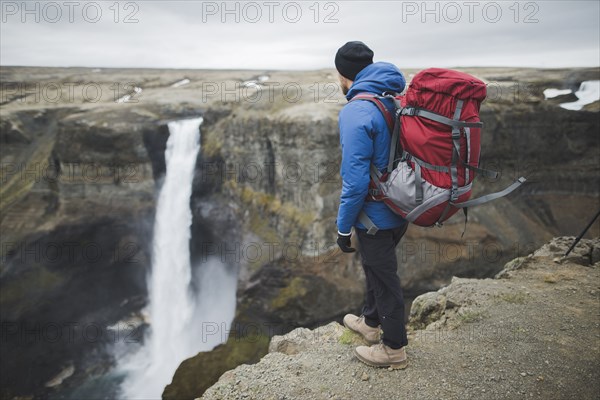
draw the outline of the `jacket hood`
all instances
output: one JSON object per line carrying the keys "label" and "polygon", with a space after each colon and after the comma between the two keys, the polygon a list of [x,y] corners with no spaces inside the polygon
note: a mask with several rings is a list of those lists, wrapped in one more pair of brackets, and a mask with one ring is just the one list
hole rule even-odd
{"label": "jacket hood", "polygon": [[392,91],[400,94],[405,89],[405,79],[401,71],[395,65],[385,62],[377,62],[369,65],[359,72],[353,84],[350,88],[346,96],[347,100],[351,100],[356,94],[363,92],[368,92],[381,95],[385,91]]}

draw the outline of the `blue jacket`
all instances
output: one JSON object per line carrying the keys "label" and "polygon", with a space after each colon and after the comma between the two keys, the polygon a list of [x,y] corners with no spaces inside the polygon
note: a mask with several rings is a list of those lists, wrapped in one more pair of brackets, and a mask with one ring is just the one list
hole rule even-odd
{"label": "blue jacket", "polygon": [[[343,183],[337,219],[338,232],[345,234],[350,233],[352,226],[365,229],[358,219],[359,212],[363,209],[379,229],[389,229],[399,227],[406,223],[405,219],[395,214],[382,202],[366,201],[370,177],[369,171],[371,162],[381,171],[387,167],[391,138],[384,117],[375,104],[364,100],[356,100],[344,106],[339,114],[340,141],[342,149],[341,178]],[[391,63],[377,62],[365,67],[356,77],[346,96],[349,101],[357,94],[366,92],[381,95],[384,91],[403,92],[405,85],[405,78],[399,69]],[[391,102],[387,106],[391,111],[392,107]]]}

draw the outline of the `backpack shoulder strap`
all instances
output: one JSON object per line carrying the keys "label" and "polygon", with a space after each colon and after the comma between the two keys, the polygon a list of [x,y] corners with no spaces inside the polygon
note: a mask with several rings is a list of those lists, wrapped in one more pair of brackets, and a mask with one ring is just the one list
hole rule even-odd
{"label": "backpack shoulder strap", "polygon": [[[360,93],[352,98],[349,103],[356,100],[364,100],[369,101],[376,105],[382,114],[386,122],[390,135],[394,132],[395,123],[393,114],[388,109],[378,96],[370,93]],[[373,222],[363,210],[359,214],[359,220],[367,229],[367,234],[372,235],[376,234],[378,230],[377,226]],[[371,163],[370,171],[371,179],[375,181],[379,181],[380,174],[376,167]],[[393,154],[389,157],[393,160]]]}
{"label": "backpack shoulder strap", "polygon": [[379,96],[369,93],[360,93],[353,97],[349,102],[349,103],[356,100],[366,100],[371,102],[377,106],[380,111],[383,115],[389,130],[390,134],[392,134],[394,125],[394,118],[391,112],[387,108],[384,103],[380,100]]}

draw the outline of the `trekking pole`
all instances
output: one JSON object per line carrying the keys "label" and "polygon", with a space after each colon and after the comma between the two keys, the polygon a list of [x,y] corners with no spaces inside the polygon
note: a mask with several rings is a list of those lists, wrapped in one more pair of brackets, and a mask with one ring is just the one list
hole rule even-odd
{"label": "trekking pole", "polygon": [[564,255],[563,258],[567,257],[569,254],[573,249],[579,242],[588,230],[600,215],[600,209],[598,212],[585,228],[579,235],[575,240],[575,241],[570,247]]}

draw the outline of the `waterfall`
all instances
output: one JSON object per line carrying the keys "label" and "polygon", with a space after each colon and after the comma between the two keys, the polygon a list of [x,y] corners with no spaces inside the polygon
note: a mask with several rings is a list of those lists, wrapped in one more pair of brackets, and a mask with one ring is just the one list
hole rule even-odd
{"label": "waterfall", "polygon": [[197,282],[192,283],[193,277],[189,246],[192,218],[190,202],[196,159],[200,148],[199,131],[202,118],[169,122],[169,136],[165,153],[166,175],[157,202],[152,253],[152,270],[148,280],[150,328],[142,347],[121,364],[126,376],[121,386],[122,397],[129,399],[160,399],[165,386],[170,383],[174,373],[181,362],[201,351],[208,351],[227,339],[227,331],[215,333],[215,326],[223,327],[231,323],[234,316],[237,278],[234,273],[230,273],[218,259],[211,259],[198,266]]}

